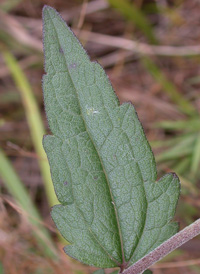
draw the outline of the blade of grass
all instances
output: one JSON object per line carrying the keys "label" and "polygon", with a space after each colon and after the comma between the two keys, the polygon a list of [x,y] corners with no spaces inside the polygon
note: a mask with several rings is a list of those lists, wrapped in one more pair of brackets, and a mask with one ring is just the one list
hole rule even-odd
{"label": "blade of grass", "polygon": [[22,71],[15,58],[10,52],[6,50],[1,48],[2,50],[2,54],[6,64],[9,69],[22,98],[27,120],[30,130],[33,143],[37,154],[40,160],[38,160],[43,180],[45,185],[45,189],[48,201],[50,206],[54,205],[58,203],[54,190],[51,178],[49,167],[47,160],[46,155],[42,146],[42,139],[45,133],[45,132],[41,117],[36,100],[35,100],[32,89],[23,71]]}
{"label": "blade of grass", "polygon": [[199,171],[200,165],[200,132],[197,136],[194,146],[192,154],[191,167],[191,173],[194,178],[198,177],[197,176],[197,172]]}
{"label": "blade of grass", "polygon": [[8,0],[10,1],[6,1],[0,4],[0,10],[1,8],[4,12],[8,12],[13,9],[23,1],[21,0]]}
{"label": "blade of grass", "polygon": [[151,24],[143,13],[134,3],[133,1],[131,4],[126,0],[108,0],[109,4],[114,8],[118,10],[122,15],[130,21],[134,23],[145,35],[151,43],[156,44],[157,42],[157,40],[153,32],[153,29],[151,28]]}
{"label": "blade of grass", "polygon": [[182,149],[183,150],[178,149],[174,151],[173,148],[168,151],[164,152],[163,153],[158,155],[157,157],[156,155],[156,160],[159,162],[164,162],[175,159],[177,160],[178,158],[180,161],[180,158],[188,156],[191,154],[191,145],[190,147],[186,147]]}
{"label": "blade of grass", "polygon": [[173,130],[185,130],[196,131],[200,130],[200,119],[198,118],[196,119],[185,120],[167,121],[168,120],[155,123],[154,126],[155,128],[159,128]]}
{"label": "blade of grass", "polygon": [[189,180],[183,176],[179,174],[177,174],[179,178],[181,181],[181,185],[183,186],[182,191],[183,194],[184,192],[184,191],[188,193],[186,194],[187,196],[189,191],[189,195],[191,194],[195,196],[193,197],[197,197],[198,195],[198,189],[193,183],[191,180]]}
{"label": "blade of grass", "polygon": [[27,214],[29,222],[33,225],[33,231],[39,246],[40,246],[46,256],[54,257],[55,259],[58,255],[53,245],[50,234],[48,232],[42,224],[42,220],[36,208],[31,200],[29,195],[26,189],[18,176],[4,153],[0,147],[0,175],[4,182],[7,189],[15,199],[20,206]]}
{"label": "blade of grass", "polygon": [[186,133],[188,134],[184,134],[177,136],[173,136],[173,138],[160,140],[152,141],[149,143],[151,144],[153,148],[165,148],[165,147],[167,148],[171,146],[177,145],[178,144],[184,140],[191,136],[191,133]]}
{"label": "blade of grass", "polygon": [[194,143],[196,138],[197,137],[192,135],[187,138],[183,139],[180,143],[164,152],[163,152],[156,157],[156,160],[160,162],[164,161],[178,158],[191,154],[193,149]]}
{"label": "blade of grass", "polygon": [[146,69],[147,69],[156,81],[162,88],[172,101],[178,106],[179,110],[188,115],[189,116],[195,116],[198,114],[197,113],[193,105],[181,95],[174,84],[170,81],[168,80],[166,76],[162,71],[151,59],[147,57],[143,57],[141,60]]}
{"label": "blade of grass", "polygon": [[187,157],[187,158],[182,159],[182,161],[178,161],[176,165],[173,166],[174,170],[177,174],[183,174],[185,170],[186,171],[187,170],[190,164],[191,159],[189,158],[191,157]]}
{"label": "blade of grass", "polygon": [[188,147],[186,147],[181,150],[179,147],[178,149],[174,151],[173,148],[168,151],[162,153],[156,156],[156,161],[159,162],[164,162],[169,161],[175,159],[177,160],[178,158],[180,161],[180,158],[188,156],[191,154],[192,146]]}

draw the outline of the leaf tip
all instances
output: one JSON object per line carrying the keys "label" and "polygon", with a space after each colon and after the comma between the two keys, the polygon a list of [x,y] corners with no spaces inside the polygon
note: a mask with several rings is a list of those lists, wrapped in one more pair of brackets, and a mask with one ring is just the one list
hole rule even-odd
{"label": "leaf tip", "polygon": [[179,178],[175,172],[171,172],[172,175],[174,179],[180,180],[179,179]]}
{"label": "leaf tip", "polygon": [[171,175],[173,179],[173,181],[177,183],[179,188],[179,193],[180,191],[181,183],[179,178],[177,174],[174,172],[170,172]]}
{"label": "leaf tip", "polygon": [[48,14],[50,10],[55,10],[53,8],[47,5],[44,5],[42,10],[43,20],[44,18],[47,14]]}
{"label": "leaf tip", "polygon": [[52,18],[56,15],[59,15],[57,16],[61,17],[59,13],[52,7],[47,5],[44,5],[42,10],[42,14],[43,28],[44,30],[45,22],[46,21],[51,18]]}

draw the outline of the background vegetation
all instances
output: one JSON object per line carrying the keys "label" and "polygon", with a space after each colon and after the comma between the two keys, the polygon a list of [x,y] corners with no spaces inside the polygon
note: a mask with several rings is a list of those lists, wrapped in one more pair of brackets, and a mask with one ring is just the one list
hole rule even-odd
{"label": "background vegetation", "polygon": [[[133,1],[123,0],[73,0],[1,0],[0,5],[0,191],[0,274],[47,273],[91,273],[94,269],[79,264],[63,254],[62,248],[65,242],[58,236],[50,217],[50,207],[57,202],[52,186],[48,164],[41,144],[42,136],[49,131],[43,107],[41,79],[43,73],[42,34],[41,10],[44,4],[50,5],[62,13],[63,17],[73,29],[86,48],[92,59],[97,59],[106,70],[121,102],[130,101],[134,104],[156,156],[159,178],[164,172],[173,171],[179,175],[182,185],[182,192],[177,211],[176,218],[182,228],[200,217],[200,117],[200,2],[196,0],[137,0]],[[200,239],[196,238],[153,267],[154,274],[167,273],[200,273],[200,260],[199,255]]]}

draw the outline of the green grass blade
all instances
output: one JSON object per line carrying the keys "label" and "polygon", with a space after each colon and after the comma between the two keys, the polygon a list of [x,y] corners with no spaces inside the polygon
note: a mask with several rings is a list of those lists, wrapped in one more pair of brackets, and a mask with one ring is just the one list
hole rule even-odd
{"label": "green grass blade", "polygon": [[161,153],[161,154],[156,157],[156,160],[160,162],[169,160],[174,159],[175,159],[188,155],[192,153],[193,145],[194,147],[194,142],[196,137],[192,135],[193,136],[188,136],[188,138],[183,139],[180,143],[174,146],[166,151]]}
{"label": "green grass blade", "polygon": [[198,118],[196,119],[183,120],[169,121],[171,120],[167,121],[167,120],[155,123],[154,126],[156,128],[160,128],[168,130],[184,130],[195,131],[200,130],[200,119]]}
{"label": "green grass blade", "polygon": [[172,138],[164,140],[163,138],[163,140],[159,140],[151,141],[150,143],[152,147],[157,148],[164,148],[168,147],[173,146],[179,143],[183,140],[189,136],[191,135],[189,134],[182,134],[184,135],[176,136],[175,136]]}
{"label": "green grass blade", "polygon": [[190,166],[190,161],[191,161],[190,157],[185,157],[187,158],[183,158],[181,161],[177,161],[177,163],[178,164],[174,165],[174,169],[177,174],[183,174],[187,169],[188,171],[189,164]]}
{"label": "green grass blade", "polygon": [[157,40],[153,32],[153,30],[150,23],[147,19],[145,15],[141,11],[132,1],[131,5],[127,0],[108,0],[109,4],[120,12],[125,17],[130,21],[134,22],[134,23],[145,35],[148,39],[148,40],[154,44],[158,43],[157,42]]}
{"label": "green grass blade", "polygon": [[158,82],[165,92],[174,103],[176,103],[180,111],[181,111],[189,116],[195,116],[197,113],[193,105],[181,95],[173,83],[167,79],[167,78],[160,68],[149,58],[147,57],[143,57],[142,60],[143,64],[148,71],[150,72],[154,79]]}
{"label": "green grass blade", "polygon": [[32,224],[34,233],[36,237],[38,243],[45,255],[52,257],[57,257],[57,255],[50,236],[48,232],[42,224],[42,220],[36,208],[31,200],[27,191],[20,179],[13,168],[10,162],[0,147],[0,174],[5,184],[5,186],[20,206],[27,214],[29,222]]}
{"label": "green grass blade", "polygon": [[8,12],[13,9],[23,1],[21,0],[10,0],[8,1],[4,1],[4,2],[0,4],[0,10],[1,8],[4,12]]}
{"label": "green grass blade", "polygon": [[40,113],[35,99],[33,93],[32,89],[24,73],[18,64],[16,59],[9,51],[3,50],[2,54],[6,64],[9,69],[22,98],[27,120],[30,130],[33,143],[37,154],[40,160],[38,160],[43,180],[45,184],[45,189],[49,204],[51,206],[58,203],[54,190],[51,178],[49,167],[47,160],[46,155],[42,146],[42,139],[45,132]]}

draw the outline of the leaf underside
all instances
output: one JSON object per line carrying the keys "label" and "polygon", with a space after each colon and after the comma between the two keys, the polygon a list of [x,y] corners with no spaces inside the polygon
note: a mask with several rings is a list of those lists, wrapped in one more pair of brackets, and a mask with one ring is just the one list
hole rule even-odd
{"label": "leaf underside", "polygon": [[49,160],[53,182],[58,199],[61,204],[53,207],[52,212],[52,217],[57,227],[65,239],[71,243],[63,248],[68,255],[86,264],[107,268],[119,266],[127,267],[141,258],[177,232],[178,228],[177,223],[171,221],[174,215],[180,189],[179,181],[176,175],[171,173],[166,175],[156,182],[157,174],[154,156],[147,141],[133,105],[129,103],[120,104],[103,69],[97,62],[91,62],[82,46],[57,12],[51,8],[45,5],[43,12],[44,41],[45,57],[45,69],[46,73],[43,78],[43,86],[45,107],[49,125],[53,135],[44,136],[43,144]]}

